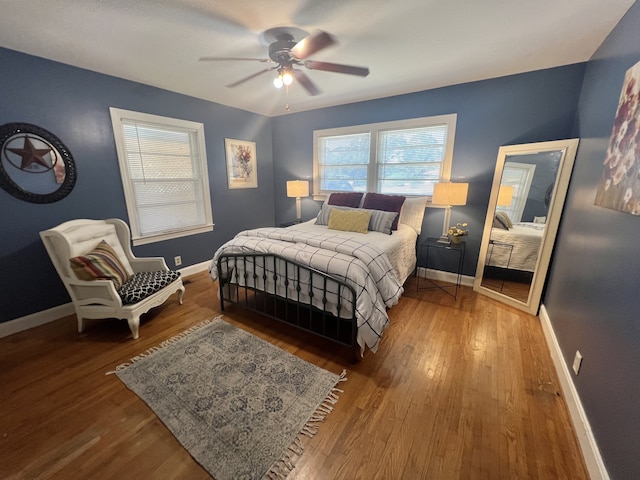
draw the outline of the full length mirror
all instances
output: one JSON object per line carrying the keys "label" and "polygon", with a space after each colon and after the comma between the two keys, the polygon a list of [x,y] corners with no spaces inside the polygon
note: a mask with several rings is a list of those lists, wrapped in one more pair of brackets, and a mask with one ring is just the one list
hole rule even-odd
{"label": "full length mirror", "polygon": [[503,146],[499,150],[474,285],[475,290],[533,314],[537,313],[574,161],[578,143],[576,139],[519,145]]}

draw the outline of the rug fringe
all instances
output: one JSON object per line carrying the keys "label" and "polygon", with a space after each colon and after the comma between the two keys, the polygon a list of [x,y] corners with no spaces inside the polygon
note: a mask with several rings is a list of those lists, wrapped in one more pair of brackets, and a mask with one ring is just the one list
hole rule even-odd
{"label": "rug fringe", "polygon": [[[333,407],[339,399],[338,394],[344,391],[334,386],[327,395],[303,427],[301,431],[290,446],[281,459],[276,462],[265,475],[262,480],[285,480],[295,467],[295,461],[304,453],[304,445],[302,441],[302,436],[313,437],[317,432],[319,428],[318,422],[323,422],[327,414],[331,413]],[[346,369],[342,371],[336,383],[336,385],[347,380]]]}
{"label": "rug fringe", "polygon": [[223,317],[219,314],[217,317],[207,320],[195,325],[175,336],[165,340],[158,345],[151,347],[146,351],[130,359],[130,362],[123,363],[117,366],[115,370],[106,372],[105,375],[111,375],[129,367],[136,362],[170,345],[199,330],[217,320]]}

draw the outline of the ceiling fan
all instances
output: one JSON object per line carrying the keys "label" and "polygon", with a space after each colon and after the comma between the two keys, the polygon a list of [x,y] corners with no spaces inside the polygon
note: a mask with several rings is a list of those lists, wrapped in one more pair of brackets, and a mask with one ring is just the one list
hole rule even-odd
{"label": "ceiling fan", "polygon": [[[262,70],[228,85],[231,89],[269,71],[277,70],[278,76],[274,81],[274,85],[278,88],[292,83],[294,78],[305,88],[310,95],[318,95],[321,91],[299,67],[304,67],[311,70],[321,70],[330,72],[347,74],[365,77],[369,74],[369,68],[365,67],[316,61],[308,59],[313,54],[336,43],[335,38],[327,32],[317,31],[310,35],[299,29],[284,27],[277,27],[265,31],[262,35],[264,39],[270,42],[268,50],[269,58],[217,57],[200,57],[199,61],[256,61],[266,63],[275,63],[276,65]],[[295,41],[294,34],[307,35],[299,41]]]}

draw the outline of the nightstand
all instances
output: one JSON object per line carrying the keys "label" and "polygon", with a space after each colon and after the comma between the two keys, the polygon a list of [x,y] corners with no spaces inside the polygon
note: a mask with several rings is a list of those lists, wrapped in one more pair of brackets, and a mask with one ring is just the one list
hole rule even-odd
{"label": "nightstand", "polygon": [[[458,243],[443,244],[438,242],[438,238],[427,238],[419,243],[416,272],[417,276],[417,290],[438,288],[457,298],[458,289],[461,285],[463,264],[466,246],[466,242],[462,241]],[[420,287],[420,277],[418,269],[422,267],[426,270],[429,264],[429,257],[435,254],[456,256],[457,264],[456,279],[456,283],[451,285],[441,285],[430,279],[426,278],[426,281],[430,282],[432,286]],[[448,289],[455,288],[453,295]]]}
{"label": "nightstand", "polygon": [[[502,242],[489,239],[489,242],[486,266],[489,267],[493,266],[491,263],[492,256],[495,248],[503,249],[503,256],[507,256],[506,265],[499,265],[502,267],[508,269],[510,264],[511,257],[513,252],[514,245],[509,243]],[[499,279],[500,284],[499,291],[503,292],[505,282],[504,277],[500,281]],[[490,280],[489,278],[484,280]],[[488,281],[483,283],[489,283]],[[499,253],[501,250],[498,250]]]}

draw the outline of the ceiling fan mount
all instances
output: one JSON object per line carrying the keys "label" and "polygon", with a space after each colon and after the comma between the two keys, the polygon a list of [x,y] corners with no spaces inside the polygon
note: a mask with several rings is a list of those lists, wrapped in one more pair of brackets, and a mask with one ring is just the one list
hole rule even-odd
{"label": "ceiling fan mount", "polygon": [[228,85],[231,89],[266,72],[277,70],[279,76],[273,83],[279,89],[283,84],[282,80],[286,74],[289,78],[284,81],[284,85],[289,85],[294,77],[307,91],[311,95],[318,95],[320,91],[302,69],[293,67],[302,67],[312,70],[317,70],[354,75],[363,77],[369,75],[369,69],[365,67],[309,60],[308,58],[315,53],[336,43],[336,39],[328,33],[323,31],[317,31],[309,35],[305,31],[292,27],[275,27],[262,33],[261,38],[268,46],[268,58],[220,57],[201,57],[199,61],[257,61],[277,64]]}
{"label": "ceiling fan mount", "polygon": [[274,42],[269,45],[269,57],[273,62],[282,64],[287,63],[292,63],[290,51],[297,43],[292,35],[285,33],[281,33]]}

